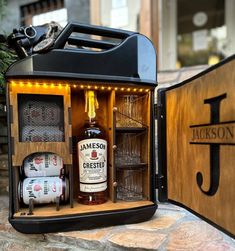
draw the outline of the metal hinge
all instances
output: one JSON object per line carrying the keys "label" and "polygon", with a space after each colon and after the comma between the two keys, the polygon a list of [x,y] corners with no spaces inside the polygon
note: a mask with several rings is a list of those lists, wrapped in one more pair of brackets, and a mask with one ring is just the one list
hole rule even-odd
{"label": "metal hinge", "polygon": [[163,113],[162,112],[162,107],[164,107],[160,104],[154,104],[154,116],[155,120],[159,119],[163,119],[164,117]]}
{"label": "metal hinge", "polygon": [[158,179],[159,175],[157,174],[155,174],[155,189],[158,189],[159,188],[159,184]]}
{"label": "metal hinge", "polygon": [[163,181],[164,177],[163,175],[155,174],[155,189],[159,189],[160,185],[162,184],[162,179]]}
{"label": "metal hinge", "polygon": [[154,104],[154,119],[157,120],[158,111],[158,107],[157,104]]}

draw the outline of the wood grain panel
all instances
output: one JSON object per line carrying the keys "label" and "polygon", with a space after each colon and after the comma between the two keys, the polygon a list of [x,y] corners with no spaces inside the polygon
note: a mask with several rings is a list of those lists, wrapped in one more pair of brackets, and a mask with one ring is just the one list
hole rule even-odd
{"label": "wood grain panel", "polygon": [[[234,142],[234,137],[235,129],[231,122],[235,122],[235,59],[201,76],[182,86],[166,91],[166,125],[167,147],[167,168],[168,198],[181,203],[235,235],[235,185],[235,145],[227,145]],[[204,101],[222,95],[227,96],[220,103],[219,114],[217,120],[219,119],[220,127],[230,124],[231,126],[229,135],[230,139],[221,136],[220,140],[216,142],[213,138],[210,139],[208,135],[212,135],[207,131],[207,138],[206,142],[203,138],[206,134],[200,139],[200,137],[196,140],[197,144],[189,144],[192,140],[192,129],[197,127],[189,127],[195,125],[208,130],[208,124],[217,124],[212,121],[217,116],[211,116],[212,111],[210,105]],[[203,178],[201,187],[205,192],[210,188],[211,184],[210,174],[211,156],[210,148],[212,143],[226,144],[219,146],[219,158],[217,158],[220,168],[219,186],[217,192],[213,195],[209,195],[202,192],[199,188],[196,177],[198,172],[201,172]],[[218,128],[218,125],[212,125],[212,128]],[[213,158],[218,155],[213,152]]]}
{"label": "wood grain panel", "polygon": [[[105,131],[107,137],[108,145],[108,177],[109,187],[108,185],[109,193],[109,198],[114,201],[113,180],[113,151],[112,147],[113,143],[113,107],[115,95],[115,90],[111,91],[102,91],[104,92],[97,91],[97,96],[99,107],[96,111],[96,119],[98,123]],[[88,121],[88,117],[85,111],[85,99],[84,90],[74,89],[73,88],[71,98],[72,96],[72,132],[73,136],[77,136],[79,138],[82,129],[84,125],[85,121]],[[77,197],[78,191],[78,180],[79,174],[78,161],[74,155],[74,193]]]}
{"label": "wood grain panel", "polygon": [[[154,203],[150,201],[127,202],[119,201],[116,203],[109,201],[105,203],[98,205],[85,205],[77,203],[74,203],[74,208],[70,208],[70,206],[69,205],[63,206],[62,205],[60,211],[56,211],[56,207],[52,204],[48,206],[43,207],[39,207],[35,206],[33,215],[27,215],[27,209],[25,209],[21,208],[19,212],[14,214],[14,217],[18,218],[19,217],[27,217],[31,218],[36,217],[47,217],[54,216],[69,215],[80,214],[89,213],[110,211],[117,210],[122,210],[131,208],[135,208],[145,206],[153,205]],[[22,213],[26,213],[26,215],[21,215]]]}
{"label": "wood grain panel", "polygon": [[147,163],[147,169],[143,171],[143,193],[144,197],[149,199],[150,197],[150,168],[153,168],[149,166],[151,162],[150,159],[151,149],[150,129],[149,131],[150,125],[150,119],[151,115],[150,112],[151,102],[151,98],[150,93],[146,95],[143,101],[143,107],[147,108],[148,109],[143,109],[143,119],[145,126],[146,124],[148,128],[146,134],[147,135],[144,135],[142,143],[142,154],[144,158],[144,162]]}
{"label": "wood grain panel", "polygon": [[113,109],[115,102],[115,91],[112,91],[109,96],[108,103],[108,143],[109,141],[108,150],[108,179],[109,197],[113,203],[114,202],[116,201],[116,189],[113,184],[116,179],[114,167],[114,152],[113,148],[114,142],[114,114]]}
{"label": "wood grain panel", "polygon": [[[40,87],[36,87],[32,85],[32,87],[22,87],[19,85],[11,85],[10,92],[10,105],[12,105],[12,109],[13,113],[12,115],[13,119],[11,126],[11,135],[14,139],[14,153],[12,156],[12,166],[21,166],[23,162],[24,158],[33,153],[38,152],[52,152],[57,154],[63,158],[64,164],[72,164],[72,156],[70,153],[70,144],[69,139],[71,136],[71,125],[67,122],[69,122],[69,110],[67,110],[71,107],[70,94],[70,88],[64,86],[60,88],[52,88],[48,87],[46,88]],[[63,96],[64,108],[64,126],[65,142],[19,142],[19,134],[18,101],[17,94],[28,94],[59,95]]]}

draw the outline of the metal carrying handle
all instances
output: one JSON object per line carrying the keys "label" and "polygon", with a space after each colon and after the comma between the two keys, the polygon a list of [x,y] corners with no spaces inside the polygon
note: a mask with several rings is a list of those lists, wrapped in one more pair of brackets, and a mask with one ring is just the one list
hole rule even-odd
{"label": "metal carrying handle", "polygon": [[77,22],[71,22],[66,25],[66,26],[55,40],[53,48],[56,49],[60,49],[64,48],[66,42],[73,45],[89,47],[97,48],[102,49],[109,49],[114,47],[118,45],[118,43],[109,42],[100,40],[90,39],[79,37],[73,36],[69,36],[74,32],[75,32],[92,35],[96,35],[106,37],[114,38],[123,40],[124,39],[134,34],[136,34],[136,32],[132,32],[128,31],[115,29],[104,27],[90,25],[75,23]]}

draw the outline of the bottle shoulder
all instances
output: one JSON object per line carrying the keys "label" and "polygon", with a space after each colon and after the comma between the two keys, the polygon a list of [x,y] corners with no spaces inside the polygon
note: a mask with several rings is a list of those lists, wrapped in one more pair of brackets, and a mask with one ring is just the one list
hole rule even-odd
{"label": "bottle shoulder", "polygon": [[105,130],[103,128],[96,124],[97,125],[93,125],[85,124],[80,130],[79,142],[81,140],[94,138],[105,139],[106,141],[106,137]]}

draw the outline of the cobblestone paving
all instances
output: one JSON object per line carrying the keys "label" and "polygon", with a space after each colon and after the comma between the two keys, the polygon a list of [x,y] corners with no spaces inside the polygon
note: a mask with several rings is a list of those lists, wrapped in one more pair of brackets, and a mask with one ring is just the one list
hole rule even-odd
{"label": "cobblestone paving", "polygon": [[67,250],[71,251],[96,250],[114,251],[125,250],[158,250],[162,251],[166,250],[179,251],[235,251],[235,240],[206,223],[182,208],[168,204],[160,204],[156,213],[152,219],[146,222],[135,224],[111,227],[84,231],[77,231],[61,233],[30,235],[22,234],[14,230],[8,222],[8,196],[0,196],[0,250],[9,251],[44,251],[62,251]]}

